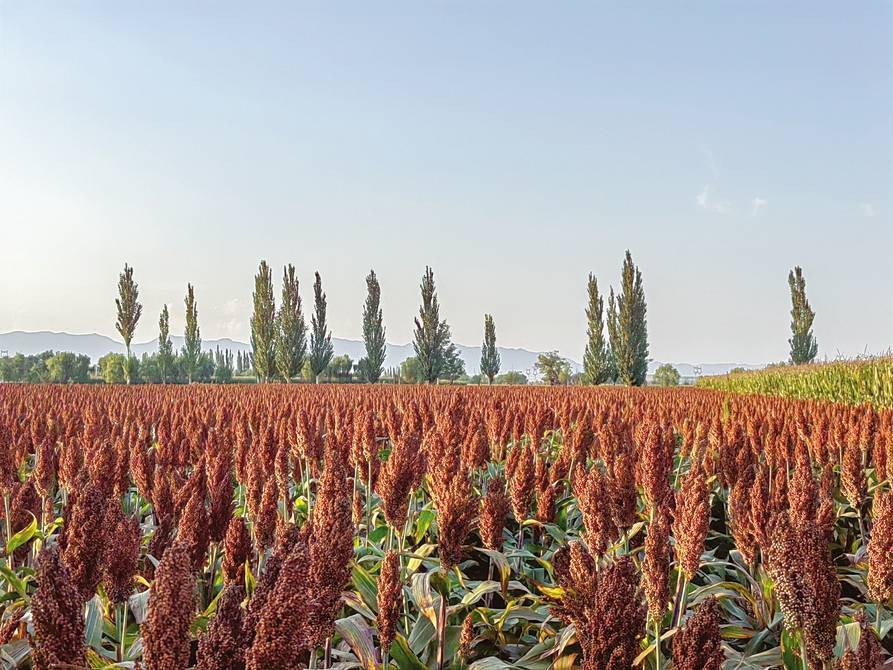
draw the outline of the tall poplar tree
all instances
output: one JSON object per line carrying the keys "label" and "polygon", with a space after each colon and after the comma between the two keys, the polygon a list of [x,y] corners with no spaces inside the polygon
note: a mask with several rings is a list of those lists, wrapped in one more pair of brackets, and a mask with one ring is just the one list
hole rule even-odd
{"label": "tall poplar tree", "polygon": [[173,345],[170,338],[169,319],[169,312],[166,303],[161,312],[159,319],[158,354],[158,361],[160,377],[162,383],[167,383],[168,374],[171,372],[173,365]]}
{"label": "tall poplar tree", "polygon": [[302,305],[299,293],[299,282],[296,276],[294,266],[290,264],[283,271],[282,299],[276,322],[275,357],[276,366],[281,377],[288,383],[294,377],[300,374],[306,353],[306,327],[302,311]]}
{"label": "tall poplar tree", "polygon": [[494,321],[492,315],[485,313],[484,320],[484,338],[481,351],[481,355],[480,368],[481,374],[486,376],[490,384],[493,384],[495,378],[498,374],[500,369],[500,357],[496,344],[496,334]]}
{"label": "tall poplar tree", "polygon": [[182,351],[183,366],[187,376],[187,381],[191,384],[201,361],[201,338],[198,323],[198,317],[197,304],[195,300],[193,286],[188,284],[185,300],[186,312],[186,322],[184,344]]}
{"label": "tall poplar tree", "polygon": [[366,351],[366,355],[359,365],[364,378],[370,383],[376,383],[380,378],[383,372],[386,355],[386,332],[383,323],[383,314],[380,304],[380,285],[373,269],[366,278],[367,294],[363,309],[363,337]]}
{"label": "tall poplar tree", "polygon": [[609,349],[605,337],[604,308],[604,298],[599,292],[597,280],[590,272],[587,285],[588,303],[585,311],[587,319],[587,342],[584,353],[584,378],[587,384],[603,384],[611,379],[611,362]]}
{"label": "tall poplar tree", "polygon": [[433,270],[427,266],[420,285],[422,300],[418,317],[414,319],[415,329],[413,346],[417,357],[424,382],[435,383],[444,371],[447,364],[456,358],[455,347],[451,342],[450,328],[445,320],[441,320],[439,314],[439,304],[436,292]]}
{"label": "tall poplar tree", "polygon": [[309,358],[310,366],[315,382],[318,383],[320,375],[324,372],[333,357],[334,349],[331,340],[331,332],[327,330],[326,317],[326,296],[322,289],[321,278],[318,270],[315,274],[314,291],[314,311],[311,321],[310,353]]}
{"label": "tall poplar tree", "polygon": [[797,365],[811,363],[818,353],[817,342],[812,329],[815,314],[810,305],[806,295],[806,284],[801,267],[797,266],[789,274],[788,280],[791,294],[792,305],[791,314],[791,325],[792,337],[789,339],[791,362]]}
{"label": "tall poplar tree", "polygon": [[611,349],[613,354],[619,381],[625,385],[640,386],[646,382],[648,359],[647,325],[646,314],[647,310],[641,273],[634,264],[630,253],[627,249],[622,271],[621,291],[616,297],[612,288],[609,296],[608,327]]}
{"label": "tall poplar tree", "polygon": [[138,286],[133,279],[133,268],[125,263],[124,270],[119,276],[118,288],[119,296],[116,300],[117,312],[116,328],[124,340],[127,358],[124,367],[125,380],[129,384],[131,380],[131,344],[134,332],[142,312],[142,306],[138,300]]}
{"label": "tall poplar tree", "polygon": [[255,289],[253,293],[253,314],[250,321],[251,329],[251,341],[253,357],[253,363],[258,382],[268,382],[275,372],[276,311],[271,269],[263,259],[259,265],[258,272],[255,276]]}

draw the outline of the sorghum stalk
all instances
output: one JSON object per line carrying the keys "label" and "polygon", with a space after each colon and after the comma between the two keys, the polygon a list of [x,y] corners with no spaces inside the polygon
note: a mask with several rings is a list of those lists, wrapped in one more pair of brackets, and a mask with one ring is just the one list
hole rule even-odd
{"label": "sorghum stalk", "polygon": [[116,620],[118,631],[119,646],[118,651],[118,661],[124,661],[126,657],[126,650],[127,608],[127,601],[119,603],[116,608]]}
{"label": "sorghum stalk", "polygon": [[371,458],[367,460],[366,500],[366,522],[364,546],[368,548],[369,542],[369,536],[371,532],[372,514],[372,463]]}
{"label": "sorghum stalk", "polygon": [[447,596],[442,594],[439,609],[437,620],[437,636],[438,640],[437,661],[437,670],[443,670],[445,666],[444,663],[445,641],[446,622],[447,610]]}
{"label": "sorghum stalk", "polygon": [[656,620],[654,622],[655,646],[655,670],[661,670],[661,638],[660,621]]}
{"label": "sorghum stalk", "polygon": [[[12,518],[10,501],[10,497],[9,493],[5,493],[3,497],[4,503],[6,542],[8,543],[12,536]],[[7,557],[7,565],[11,571],[13,568],[13,556],[11,552]]]}

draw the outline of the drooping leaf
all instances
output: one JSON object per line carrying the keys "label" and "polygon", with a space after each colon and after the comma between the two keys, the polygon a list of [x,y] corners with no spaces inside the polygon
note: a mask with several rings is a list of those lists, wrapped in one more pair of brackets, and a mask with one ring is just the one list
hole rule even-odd
{"label": "drooping leaf", "polygon": [[373,630],[359,613],[337,621],[335,623],[336,630],[347,643],[356,656],[363,670],[377,670],[382,666],[377,662]]}

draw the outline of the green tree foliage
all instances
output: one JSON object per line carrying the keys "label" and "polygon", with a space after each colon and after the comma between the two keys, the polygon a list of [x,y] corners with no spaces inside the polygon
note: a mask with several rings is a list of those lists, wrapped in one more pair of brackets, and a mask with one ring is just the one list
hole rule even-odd
{"label": "green tree foliage", "polygon": [[116,353],[110,353],[100,358],[98,362],[100,373],[106,384],[119,384],[125,382],[125,368],[127,360],[124,355]]}
{"label": "green tree foliage", "polygon": [[319,377],[329,364],[334,354],[334,349],[331,339],[331,332],[327,330],[326,317],[327,302],[325,294],[322,290],[321,278],[318,270],[315,274],[314,291],[314,311],[311,321],[310,356],[309,357],[311,369],[315,381],[319,382]]}
{"label": "green tree foliage", "polygon": [[276,319],[275,300],[272,278],[272,272],[266,261],[262,260],[259,265],[258,272],[255,276],[255,289],[253,293],[253,314],[250,321],[251,329],[251,341],[253,356],[253,362],[258,381],[263,382],[269,381],[275,372]]}
{"label": "green tree foliage", "polygon": [[185,340],[181,355],[183,369],[189,383],[197,379],[201,364],[203,363],[202,358],[200,330],[198,323],[198,313],[192,284],[188,284],[185,300],[186,310],[186,317]]}
{"label": "green tree foliage", "polygon": [[[138,286],[133,279],[133,268],[125,263],[124,270],[119,276],[118,288],[119,296],[116,300],[117,314],[116,328],[124,340],[128,359],[131,358],[131,342],[142,311],[142,306],[138,300],[139,293]],[[130,383],[131,379],[127,376],[126,382]],[[126,370],[131,369],[128,365]]]}
{"label": "green tree foliage", "polygon": [[85,355],[80,355],[69,352],[58,352],[46,361],[47,381],[54,383],[84,383],[89,380],[90,358]]}
{"label": "green tree foliage", "polygon": [[801,269],[798,265],[789,274],[788,280],[791,294],[792,307],[791,312],[791,326],[792,336],[789,340],[791,362],[796,365],[811,363],[815,358],[818,351],[816,339],[812,330],[815,314],[810,305],[806,295],[806,283]]}
{"label": "green tree foliage", "polygon": [[345,354],[338,356],[334,356],[331,360],[326,370],[327,376],[330,380],[344,383],[351,381],[354,364],[349,355]]}
{"label": "green tree foliage", "polygon": [[158,378],[159,383],[167,383],[170,377],[175,375],[174,365],[175,361],[172,342],[170,338],[169,317],[169,312],[166,303],[161,312],[159,319],[158,354],[157,358]]}
{"label": "green tree foliage", "polygon": [[465,375],[465,365],[464,361],[461,357],[457,347],[451,343],[448,347],[445,353],[443,366],[439,378],[448,380],[452,382]]}
{"label": "green tree foliage", "polygon": [[480,366],[481,374],[486,376],[490,384],[494,384],[494,379],[498,375],[500,367],[500,356],[496,344],[496,337],[495,326],[493,318],[491,314],[485,314],[484,321],[484,338],[482,346]]}
{"label": "green tree foliage", "polygon": [[654,381],[655,385],[665,387],[678,386],[680,382],[680,374],[676,368],[669,364],[663,364],[656,369],[654,376]]}
{"label": "green tree foliage", "polygon": [[423,380],[432,383],[437,381],[441,376],[449,359],[456,355],[454,346],[451,342],[450,328],[445,320],[441,320],[439,314],[439,304],[436,292],[433,270],[427,266],[420,285],[422,300],[419,311],[419,317],[414,320],[415,328],[413,345],[416,356],[421,367]]}
{"label": "green tree foliage", "polygon": [[280,375],[284,381],[288,382],[300,373],[306,353],[306,326],[302,311],[302,304],[299,292],[299,284],[293,265],[289,264],[283,271],[282,299],[279,312],[276,319],[275,356],[276,366]]}
{"label": "green tree foliage", "polygon": [[418,357],[412,356],[406,359],[400,364],[399,373],[400,380],[405,383],[409,383],[413,384],[425,381],[424,371]]}
{"label": "green tree foliage", "polygon": [[508,371],[497,376],[495,379],[495,384],[514,385],[526,385],[528,382],[527,376],[518,371]]}
{"label": "green tree foliage", "polygon": [[217,346],[214,355],[214,372],[213,376],[216,383],[223,384],[230,383],[234,375],[234,361],[232,352],[228,349],[222,350]]}
{"label": "green tree foliage", "polygon": [[588,303],[585,311],[587,319],[587,333],[588,337],[583,359],[584,371],[583,376],[585,383],[596,385],[605,383],[611,380],[611,356],[605,337],[604,310],[604,298],[599,292],[597,280],[590,272],[587,285]]}
{"label": "green tree foliage", "polygon": [[370,270],[369,274],[366,278],[367,294],[363,309],[363,337],[367,356],[361,359],[359,366],[363,378],[370,383],[377,383],[382,374],[386,355],[386,332],[383,323],[383,314],[380,305],[380,286],[374,270]]}
{"label": "green tree foliage", "polygon": [[46,351],[36,355],[25,355],[18,353],[11,357],[7,356],[0,358],[0,380],[8,382],[19,382],[38,383],[45,382],[48,376],[47,361],[54,356],[54,351]]}
{"label": "green tree foliage", "polygon": [[567,384],[571,376],[571,369],[569,361],[559,355],[557,351],[540,353],[534,367],[545,383],[549,385]]}
{"label": "green tree foliage", "polygon": [[630,253],[627,249],[623,266],[621,292],[616,298],[612,289],[609,296],[608,323],[611,350],[614,356],[619,381],[626,385],[641,386],[646,382],[648,359],[646,305],[641,273],[634,264]]}

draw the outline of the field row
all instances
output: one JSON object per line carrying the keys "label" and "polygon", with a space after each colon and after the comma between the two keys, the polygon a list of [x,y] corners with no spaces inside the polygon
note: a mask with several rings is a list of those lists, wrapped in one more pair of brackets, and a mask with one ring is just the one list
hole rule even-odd
{"label": "field row", "polygon": [[795,366],[772,366],[763,370],[738,372],[727,375],[701,378],[697,383],[701,387],[736,393],[772,395],[791,398],[833,401],[854,404],[871,403],[879,407],[893,408],[893,357],[878,357]]}

